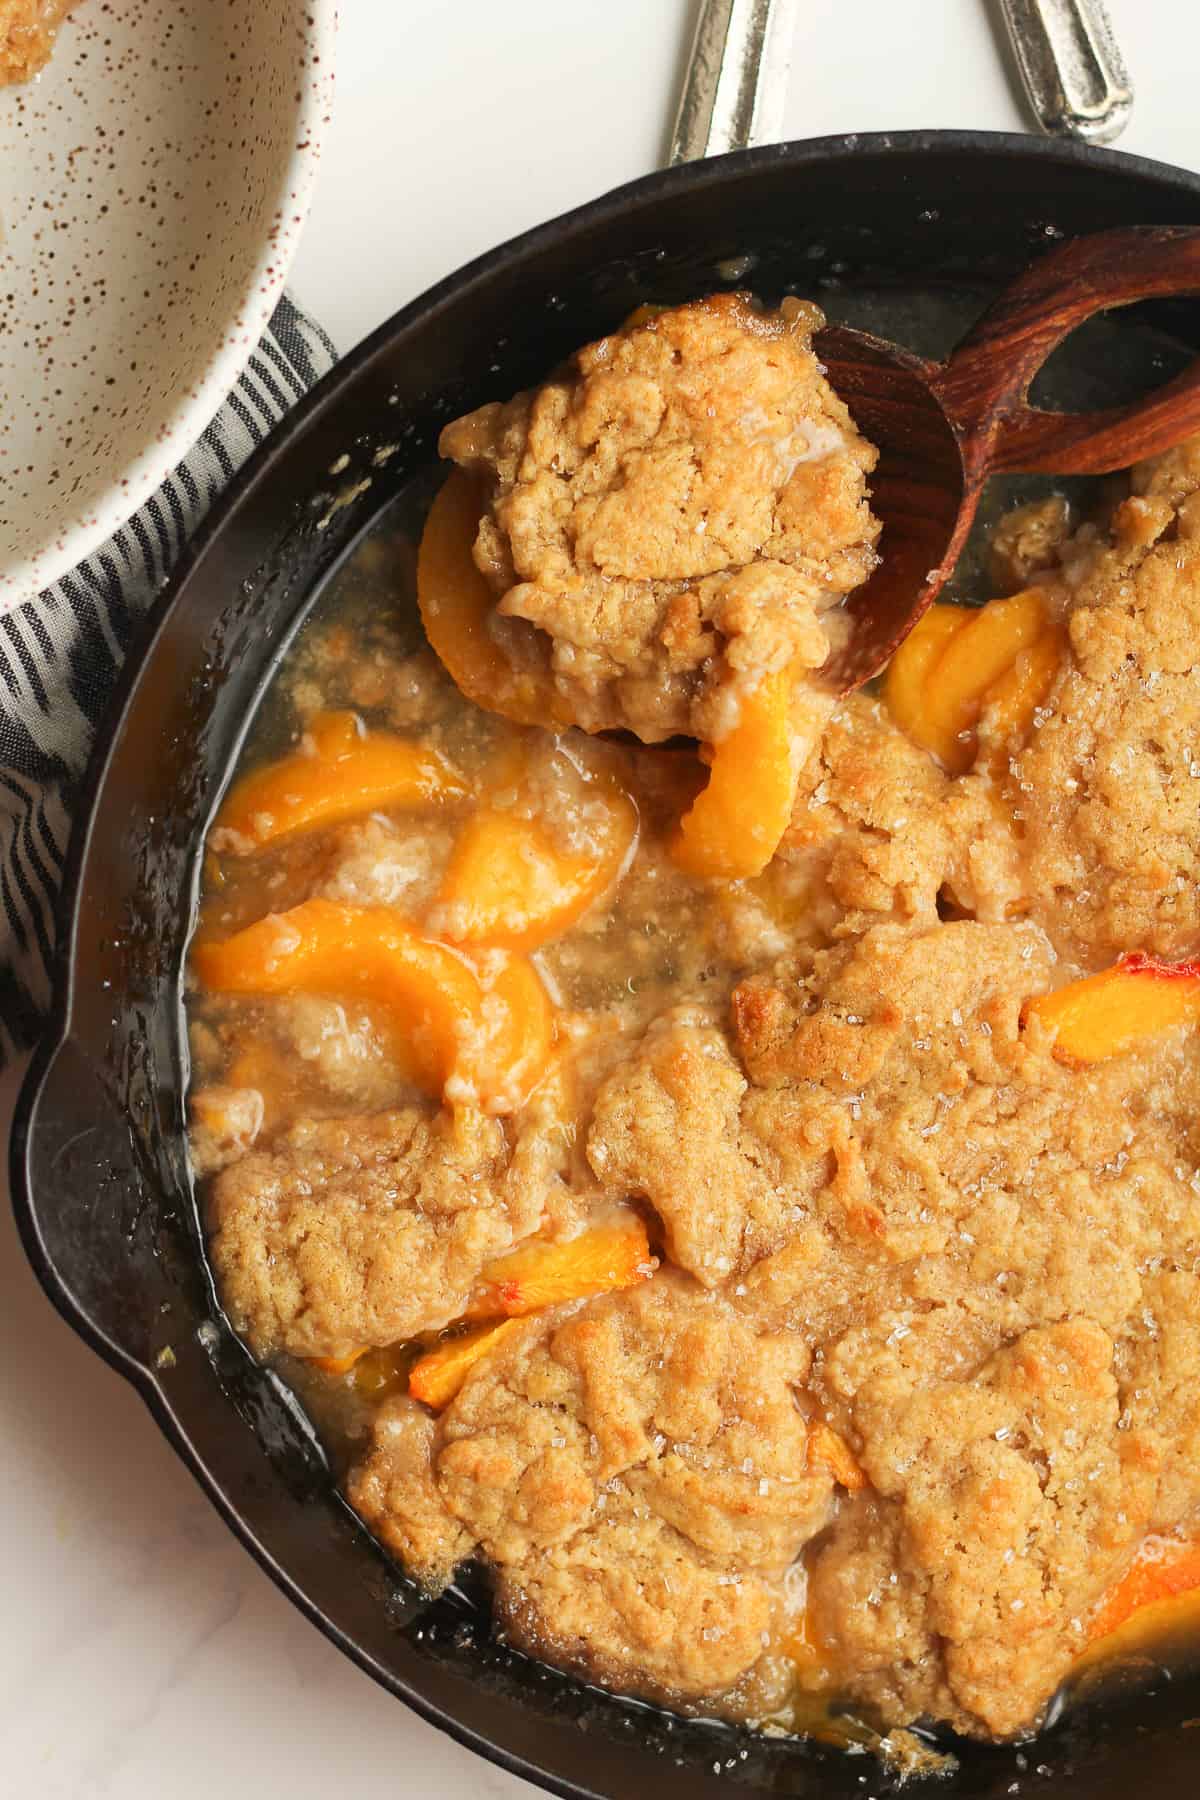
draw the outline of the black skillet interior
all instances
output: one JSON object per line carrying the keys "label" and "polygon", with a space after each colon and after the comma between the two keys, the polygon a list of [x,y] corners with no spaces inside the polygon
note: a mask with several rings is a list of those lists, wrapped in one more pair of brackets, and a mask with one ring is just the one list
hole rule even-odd
{"label": "black skillet interior", "polygon": [[[184,1153],[179,983],[201,833],[267,680],[322,582],[372,521],[431,463],[439,425],[463,409],[533,381],[573,346],[613,326],[640,300],[675,301],[726,285],[814,295],[834,315],[937,353],[990,290],[1058,236],[1128,224],[1200,223],[1200,179],[1111,153],[1002,137],[945,133],[827,140],[747,153],[645,180],[492,253],[399,315],[342,364],[266,445],[210,519],[163,602],[104,732],[67,868],[55,1019],[22,1094],[13,1140],[13,1192],[27,1250],[51,1298],[80,1333],[140,1389],[165,1432],[260,1563],[326,1633],[390,1689],[483,1754],[565,1795],[703,1798],[735,1786],[792,1796],[882,1796],[896,1785],[872,1760],[670,1717],[583,1686],[494,1644],[469,1590],[424,1605],[337,1500],[314,1432],[286,1389],[249,1359],[219,1313],[203,1259]],[[1169,1795],[1200,1784],[1200,1696],[1193,1681],[1161,1679],[1129,1700],[1078,1710],[1024,1749],[958,1746],[959,1770],[939,1791],[972,1800],[1051,1788],[1059,1800],[1124,1800],[1148,1782]],[[1200,306],[1172,302],[1102,326],[1061,364],[1054,399],[1108,399],[1169,369],[1181,346],[1200,346]]]}

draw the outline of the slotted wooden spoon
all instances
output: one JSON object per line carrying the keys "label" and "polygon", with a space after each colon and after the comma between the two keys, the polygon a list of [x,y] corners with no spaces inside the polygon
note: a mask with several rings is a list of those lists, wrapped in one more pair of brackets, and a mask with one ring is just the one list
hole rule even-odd
{"label": "slotted wooden spoon", "polygon": [[816,335],[814,346],[861,431],[880,448],[880,461],[872,481],[872,506],[883,523],[878,569],[845,603],[853,628],[821,673],[841,693],[849,692],[879,672],[948,580],[974,519],[985,479],[996,473],[1103,474],[1169,449],[1200,428],[1200,361],[1133,404],[1078,415],[1042,410],[1028,404],[1029,386],[1053,349],[1077,326],[1099,312],[1149,298],[1200,292],[1200,229],[1147,227],[1109,231],[1072,240],[1043,257],[1001,294],[945,362],[935,364],[863,331],[833,326]]}

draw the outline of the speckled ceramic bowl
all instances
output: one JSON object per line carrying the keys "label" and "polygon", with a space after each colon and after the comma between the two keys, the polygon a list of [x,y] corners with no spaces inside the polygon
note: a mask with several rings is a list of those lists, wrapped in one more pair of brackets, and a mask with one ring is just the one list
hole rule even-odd
{"label": "speckled ceramic bowl", "polygon": [[278,297],[306,212],[332,93],[335,0],[84,0],[62,29],[54,58],[38,81],[0,92],[0,611],[38,592],[96,547],[140,505],[204,428],[239,375]]}

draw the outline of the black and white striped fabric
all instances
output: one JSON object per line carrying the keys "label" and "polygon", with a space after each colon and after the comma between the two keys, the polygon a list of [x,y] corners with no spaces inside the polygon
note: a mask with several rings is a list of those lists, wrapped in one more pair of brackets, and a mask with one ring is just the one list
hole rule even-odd
{"label": "black and white striped fabric", "polygon": [[145,614],[188,538],[235,471],[283,414],[332,365],[337,355],[328,337],[285,296],[240,381],[194,447],[143,509],[87,560],[32,601],[0,617],[0,1064],[33,1042],[48,1002],[55,905],[77,786],[86,766],[95,730],[122,663],[136,640]]}

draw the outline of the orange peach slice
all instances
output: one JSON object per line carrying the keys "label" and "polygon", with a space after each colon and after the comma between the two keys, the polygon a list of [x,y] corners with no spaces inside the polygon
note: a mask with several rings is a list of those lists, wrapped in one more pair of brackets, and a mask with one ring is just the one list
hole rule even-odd
{"label": "orange peach slice", "polygon": [[1002,768],[1011,752],[1026,740],[1035,712],[1047,700],[1067,653],[1067,636],[1060,627],[1051,627],[1018,655],[1011,668],[990,687],[984,697],[978,731],[979,744],[989,750],[993,766]]}
{"label": "orange peach slice", "polygon": [[914,741],[934,754],[950,774],[961,774],[974,763],[978,749],[977,727],[983,717],[990,742],[1006,754],[1014,737],[1023,735],[1052,685],[1066,640],[1048,621],[1045,595],[1035,587],[977,609],[939,605],[931,607],[893,657],[884,685],[884,696],[894,718]]}
{"label": "orange peach slice", "polygon": [[409,1377],[409,1394],[436,1410],[445,1407],[459,1392],[472,1368],[501,1346],[507,1337],[522,1329],[524,1321],[516,1318],[486,1325],[460,1336],[448,1339],[423,1356],[414,1364]]}
{"label": "orange peach slice", "polygon": [[201,984],[215,991],[261,994],[320,993],[338,996],[353,994],[388,1011],[397,1030],[397,1048],[414,1080],[430,1092],[502,1113],[522,1104],[548,1062],[553,1040],[553,1012],[543,986],[530,964],[498,954],[483,975],[459,952],[425,938],[387,909],[356,909],[317,898],[259,921],[223,941],[198,942],[193,948],[193,965]]}
{"label": "orange peach slice", "polygon": [[491,1113],[519,1112],[551,1065],[555,1038],[555,1013],[545,986],[532,963],[520,956],[496,952],[481,957],[478,968],[483,1000],[477,1024],[467,1036],[456,1072],[446,1084],[445,1097],[452,1102],[476,1104]]}
{"label": "orange peach slice", "polygon": [[822,1420],[810,1425],[807,1448],[807,1463],[810,1468],[818,1462],[826,1466],[837,1483],[851,1493],[858,1492],[869,1485],[865,1472],[842,1437]]}
{"label": "orange peach slice", "polygon": [[894,654],[888,666],[883,685],[884,698],[892,717],[905,733],[923,747],[928,747],[922,735],[926,721],[926,682],[932,667],[952,638],[970,622],[970,609],[943,603],[934,603],[926,611]]}
{"label": "orange peach slice", "polygon": [[630,799],[612,784],[598,801],[597,810],[603,814],[595,854],[574,854],[561,849],[544,826],[534,819],[490,807],[481,808],[466,824],[457,841],[440,890],[436,916],[440,930],[452,941],[530,950],[565,932],[614,884],[626,862],[637,831],[637,812]]}
{"label": "orange peach slice", "polygon": [[798,779],[798,758],[793,738],[791,713],[794,679],[791,669],[770,673],[742,700],[739,722],[712,748],[709,780],[681,821],[669,845],[672,860],[686,873],[700,878],[747,879],[761,874],[771,860],[790,820]]}
{"label": "orange peach slice", "polygon": [[1170,964],[1139,953],[1129,953],[1108,969],[1027,1001],[1024,1013],[1026,1020],[1036,1018],[1053,1036],[1054,1055],[1069,1064],[1088,1064],[1122,1054],[1173,1029],[1200,1021],[1200,959]]}
{"label": "orange peach slice", "polygon": [[280,760],[245,775],[233,785],[216,819],[216,829],[224,834],[221,847],[245,854],[292,833],[318,828],[386,807],[414,808],[461,797],[465,790],[460,777],[439,754],[388,733],[364,731],[353,713],[328,713],[312,721],[303,747]]}
{"label": "orange peach slice", "polygon": [[1154,1537],[1144,1544],[1124,1578],[1104,1598],[1090,1621],[1089,1636],[1093,1642],[1109,1635],[1149,1607],[1162,1608],[1165,1616],[1173,1601],[1200,1588],[1200,1543]]}
{"label": "orange peach slice", "polygon": [[544,669],[521,670],[515,667],[489,629],[497,599],[473,560],[472,547],[479,526],[482,504],[478,483],[464,471],[453,471],[433,501],[418,548],[417,601],[429,643],[461,692],[477,704],[526,725],[571,724],[566,708],[554,687],[548,663]]}
{"label": "orange peach slice", "polygon": [[979,608],[961,632],[955,633],[932,665],[926,679],[926,731],[928,743],[950,773],[960,773],[974,762],[975,749],[972,734],[990,688],[1010,670],[1020,652],[1032,645],[1045,629],[1045,605],[1039,593],[1032,589]]}
{"label": "orange peach slice", "polygon": [[593,1229],[561,1243],[528,1243],[485,1267],[469,1309],[468,1317],[520,1316],[550,1305],[581,1299],[639,1284],[658,1266],[651,1254],[645,1228],[639,1219]]}

